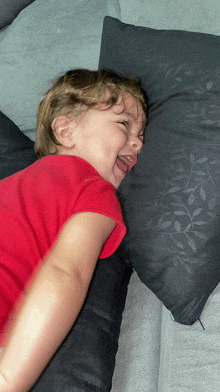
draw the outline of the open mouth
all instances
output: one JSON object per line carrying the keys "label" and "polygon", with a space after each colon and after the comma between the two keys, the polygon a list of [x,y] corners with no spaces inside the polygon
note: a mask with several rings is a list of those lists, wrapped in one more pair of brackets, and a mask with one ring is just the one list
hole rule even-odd
{"label": "open mouth", "polygon": [[127,174],[136,163],[137,162],[137,158],[136,155],[120,155],[117,157],[116,164],[121,171],[125,174]]}

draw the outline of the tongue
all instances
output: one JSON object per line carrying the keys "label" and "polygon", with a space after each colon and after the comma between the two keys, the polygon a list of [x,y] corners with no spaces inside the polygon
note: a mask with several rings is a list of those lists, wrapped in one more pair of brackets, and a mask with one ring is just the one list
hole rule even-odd
{"label": "tongue", "polygon": [[127,173],[129,169],[128,165],[127,165],[119,158],[117,158],[116,163],[119,168],[124,172]]}

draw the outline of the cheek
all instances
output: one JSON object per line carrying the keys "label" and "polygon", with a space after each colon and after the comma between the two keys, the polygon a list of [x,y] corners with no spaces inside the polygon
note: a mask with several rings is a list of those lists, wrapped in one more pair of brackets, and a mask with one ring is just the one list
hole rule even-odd
{"label": "cheek", "polygon": [[118,142],[118,146],[119,150],[121,150],[125,148],[128,144],[129,139],[128,139],[127,135],[123,133],[121,136],[119,141]]}
{"label": "cheek", "polygon": [[121,130],[121,131],[116,134],[114,140],[116,146],[121,147],[125,146],[127,144],[128,140],[128,136],[125,132]]}

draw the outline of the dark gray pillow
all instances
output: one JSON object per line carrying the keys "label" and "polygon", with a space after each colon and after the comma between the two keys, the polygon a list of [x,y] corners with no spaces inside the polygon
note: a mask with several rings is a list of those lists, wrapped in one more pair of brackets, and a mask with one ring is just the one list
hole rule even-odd
{"label": "dark gray pillow", "polygon": [[21,170],[38,160],[34,152],[34,142],[32,141],[20,131],[20,129],[7,117],[0,111],[0,180]]}
{"label": "dark gray pillow", "polygon": [[[132,268],[124,262],[120,260],[118,256],[114,255],[107,259],[99,261],[83,308],[77,320],[69,334],[35,385],[31,390],[33,392],[65,392],[69,391],[80,392],[109,392],[111,388],[119,335],[122,317],[122,313],[124,309],[128,283],[132,272]],[[34,162],[37,158],[33,151],[34,144],[29,138],[25,136],[13,122],[0,111],[0,179],[1,179],[23,169]]]}
{"label": "dark gray pillow", "polygon": [[122,183],[118,192],[122,206],[128,233],[120,249],[120,256],[127,260],[131,261],[140,278],[157,296],[172,313],[176,321],[185,324],[191,324],[199,318],[205,303],[208,297],[220,280],[220,95],[220,37],[212,35],[182,31],[161,31],[144,27],[139,27],[123,23],[114,18],[106,17],[104,21],[99,68],[104,68],[141,79],[148,101],[148,121],[144,146],[136,165]]}

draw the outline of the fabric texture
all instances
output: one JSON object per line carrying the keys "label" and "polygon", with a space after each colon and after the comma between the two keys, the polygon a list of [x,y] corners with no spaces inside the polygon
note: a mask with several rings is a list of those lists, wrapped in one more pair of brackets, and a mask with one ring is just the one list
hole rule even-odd
{"label": "fabric texture", "polygon": [[158,379],[160,366],[161,334],[162,308],[162,303],[158,299],[145,285],[141,283],[135,271],[131,277],[128,288],[125,308],[123,315],[119,339],[119,348],[117,352],[115,369],[112,381],[112,388],[111,392],[158,392]]}
{"label": "fabric texture", "polygon": [[0,111],[0,180],[17,172],[25,168],[35,162],[37,158],[34,152],[34,143],[28,137],[24,135],[16,125],[5,115]]}
{"label": "fabric texture", "polygon": [[125,23],[134,24],[137,26],[144,26],[161,30],[181,30],[192,31],[211,34],[215,34],[219,35],[220,32],[219,27],[219,15],[220,9],[218,0],[209,0],[209,2],[202,0],[175,0],[175,2],[171,0],[164,2],[160,0],[154,0],[153,2],[150,0],[136,0],[135,2],[132,0],[118,0],[120,4],[120,8],[121,12],[120,17],[113,14],[109,15],[119,19]]}
{"label": "fabric texture", "polygon": [[99,258],[105,258],[113,254],[120,243],[126,231],[123,221],[120,207],[114,187],[108,182],[103,179],[93,167],[81,158],[65,155],[56,155],[43,158],[27,168],[1,181],[0,186],[0,206],[1,222],[0,231],[1,289],[4,294],[4,300],[1,306],[1,319],[0,326],[2,331],[4,323],[17,299],[19,294],[24,288],[30,277],[42,259],[48,256],[48,252],[55,243],[60,231],[69,218],[77,213],[89,211],[99,213],[110,217],[118,223],[104,245]]}
{"label": "fabric texture", "polygon": [[220,280],[220,232],[219,228],[220,202],[220,162],[219,158],[220,122],[219,110],[220,104],[220,55],[219,51],[220,37],[212,35],[182,31],[157,30],[125,24],[114,18],[106,17],[104,23],[99,68],[106,68],[141,79],[148,101],[148,124],[146,130],[145,144],[136,165],[121,184],[118,191],[128,232],[120,248],[120,256],[130,261],[141,279],[158,297],[172,313],[176,321],[185,324],[191,324],[197,320],[200,315],[208,297]]}
{"label": "fabric texture", "polygon": [[[64,342],[54,356],[34,387],[30,391],[37,392],[65,392],[69,391],[74,392],[109,392],[112,384],[112,376],[115,364],[115,357],[118,346],[118,341],[122,317],[122,313],[124,309],[128,283],[132,272],[132,268],[121,260],[114,253],[114,255],[102,261],[98,261],[94,276],[83,308],[75,324]],[[1,179],[16,172],[24,168],[37,160],[33,150],[33,142],[27,138],[11,120],[0,112],[0,155]]]}
{"label": "fabric texture", "polygon": [[160,367],[158,383],[158,391],[165,392],[186,392],[190,391],[201,392],[213,392],[219,390],[220,380],[220,363],[219,359],[220,347],[220,341],[219,337],[220,329],[219,323],[220,315],[220,283],[209,298],[203,311],[201,320],[205,329],[197,322],[190,326],[180,324],[173,322],[167,309],[163,308],[162,322],[161,326],[162,332],[160,342]]}
{"label": "fabric texture", "polygon": [[[100,49],[103,18],[107,15],[118,14],[118,0],[66,0],[62,2],[58,0],[35,0],[27,7],[22,10],[13,22],[4,31],[0,31],[0,65],[1,83],[0,108],[7,116],[17,124],[22,131],[30,130],[36,128],[36,120],[37,108],[41,98],[54,82],[55,78],[60,77],[66,70],[80,68],[97,69]],[[20,0],[2,0],[6,3],[10,1],[15,2]],[[30,137],[34,136],[34,132],[29,132]]]}
{"label": "fabric texture", "polygon": [[10,24],[15,18],[23,8],[24,8],[34,1],[35,0],[1,0],[1,5],[0,24],[0,29]]}

